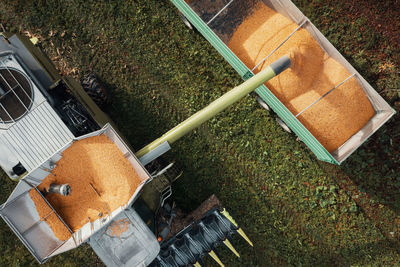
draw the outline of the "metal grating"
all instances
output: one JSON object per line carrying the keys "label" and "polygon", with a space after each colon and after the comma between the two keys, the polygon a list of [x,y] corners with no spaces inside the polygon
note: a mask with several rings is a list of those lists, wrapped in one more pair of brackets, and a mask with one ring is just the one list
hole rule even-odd
{"label": "metal grating", "polygon": [[1,61],[0,72],[0,123],[10,123],[14,122],[19,119],[28,112],[31,107],[33,103],[33,92],[31,84],[28,78],[20,71],[16,69],[8,67],[3,61]]}

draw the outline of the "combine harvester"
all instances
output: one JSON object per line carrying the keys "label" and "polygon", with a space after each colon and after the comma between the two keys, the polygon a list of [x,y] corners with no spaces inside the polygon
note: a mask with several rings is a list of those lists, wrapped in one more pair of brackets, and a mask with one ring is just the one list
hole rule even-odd
{"label": "combine harvester", "polygon": [[[0,164],[10,178],[20,181],[9,198],[0,208],[0,215],[38,261],[43,264],[51,257],[77,247],[87,241],[107,266],[199,266],[203,256],[209,255],[222,265],[214,249],[222,243],[238,255],[229,240],[233,233],[238,233],[253,245],[242,230],[214,196],[194,212],[185,229],[176,229],[175,222],[179,219],[175,207],[165,200],[172,195],[171,184],[180,174],[171,175],[171,164],[163,164],[160,156],[169,150],[173,143],[255,89],[259,102],[265,107],[270,106],[282,120],[281,125],[294,131],[303,142],[322,160],[339,165],[393,115],[393,110],[289,0],[264,1],[250,0],[171,0],[179,9],[186,24],[195,26],[228,61],[246,81],[230,91],[135,154],[113,126],[110,120],[93,101],[101,104],[105,94],[99,83],[89,76],[81,85],[69,78],[60,76],[46,56],[25,37],[4,33],[0,38]],[[82,175],[78,183],[60,175],[60,169],[79,170],[77,166],[66,164],[69,152],[78,145],[93,142],[97,138],[105,138],[107,146],[116,147],[124,162],[134,171],[137,183],[129,189],[126,201],[108,203],[106,198],[120,196],[108,189],[125,185],[121,180],[95,182],[95,178]],[[87,205],[87,196],[91,193],[103,207],[97,209],[87,206],[88,216],[75,225],[65,222],[71,219],[67,213],[69,203],[81,213],[76,193],[82,193],[82,206]],[[95,170],[108,163],[103,160],[91,160],[91,168]]]}
{"label": "combine harvester", "polygon": [[230,64],[245,81],[282,55],[287,54],[295,58],[292,68],[276,79],[259,87],[256,91],[258,101],[265,109],[271,107],[276,114],[278,123],[288,132],[293,131],[301,141],[305,143],[320,160],[339,165],[347,158],[387,121],[396,113],[385,101],[351,65],[297,7],[289,0],[170,0],[178,8],[185,24],[191,29],[196,28],[217,50]]}
{"label": "combine harvester", "polygon": [[[49,258],[77,247],[86,241],[107,266],[201,266],[203,257],[207,254],[223,266],[214,250],[222,244],[239,256],[229,240],[235,232],[241,235],[249,244],[254,245],[214,195],[187,218],[180,218],[175,206],[166,201],[172,194],[171,184],[180,176],[169,164],[162,164],[161,155],[170,149],[170,145],[289,67],[290,59],[285,56],[247,81],[233,89],[135,154],[113,127],[110,120],[95,103],[102,104],[106,95],[103,86],[92,76],[88,76],[81,85],[72,79],[60,76],[48,58],[26,37],[2,32],[0,40],[0,165],[10,178],[19,182],[7,201],[0,206],[0,215],[40,264],[46,262]],[[178,220],[186,222],[183,229],[179,227]]]}

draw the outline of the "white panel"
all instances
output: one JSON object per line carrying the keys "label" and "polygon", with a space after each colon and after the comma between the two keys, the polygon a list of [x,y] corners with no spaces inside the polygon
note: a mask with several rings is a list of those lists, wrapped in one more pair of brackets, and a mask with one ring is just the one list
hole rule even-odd
{"label": "white panel", "polygon": [[50,174],[50,172],[49,171],[45,171],[45,168],[41,169],[42,168],[38,168],[34,170],[30,173],[29,172],[29,177],[31,177],[37,180],[42,180]]}

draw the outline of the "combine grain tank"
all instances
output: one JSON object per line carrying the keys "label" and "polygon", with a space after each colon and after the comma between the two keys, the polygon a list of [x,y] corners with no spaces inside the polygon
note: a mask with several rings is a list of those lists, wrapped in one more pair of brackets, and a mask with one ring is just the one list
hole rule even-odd
{"label": "combine grain tank", "polygon": [[[297,38],[306,31],[323,53],[321,60],[331,59],[333,66],[337,61],[338,68],[344,70],[337,73],[327,71],[328,75],[340,75],[344,78],[334,80],[331,86],[319,86],[319,91],[309,96],[303,94],[301,104],[294,109],[292,102],[286,100],[274,90],[273,86],[262,85],[255,91],[258,95],[268,106],[272,108],[293,132],[314,152],[318,159],[335,164],[340,164],[348,157],[376,131],[396,113],[386,102],[309,20],[290,0],[171,0],[171,1],[186,18],[185,22],[194,25],[203,35],[246,81],[277,55]],[[285,18],[270,24],[270,28],[260,30],[268,19],[277,19],[265,13],[259,11],[260,4]],[[360,126],[351,132],[341,141],[335,138],[354,126],[351,120],[366,117]],[[359,92],[353,92],[353,100],[346,96],[351,85],[359,87]],[[323,116],[332,117],[331,126],[329,119],[325,120],[326,127],[322,127],[316,122]],[[330,138],[340,143],[335,147],[324,145],[325,140]],[[263,47],[252,42],[263,42],[263,37],[267,45],[270,39],[277,39],[269,46]],[[281,24],[284,19],[295,25],[289,30],[285,29],[286,25]],[[249,61],[248,52],[263,54]],[[240,37],[244,40],[241,48],[237,50],[237,41]],[[299,73],[299,78],[303,83],[308,76],[303,73]],[[355,108],[354,103],[361,103],[358,98],[364,98],[364,103]],[[353,110],[352,116],[342,116],[349,109]],[[342,128],[334,128],[336,119],[338,124],[342,124]],[[314,112],[314,119],[311,115],[306,122],[304,117]],[[268,37],[269,30],[277,34]],[[291,90],[291,86],[286,86],[283,91]],[[342,98],[332,99],[342,93]],[[300,89],[308,90],[309,84]],[[326,110],[320,105],[329,105]],[[235,50],[233,48],[232,42],[236,42]],[[328,112],[335,109],[335,114]],[[306,65],[305,69],[314,66]],[[252,52],[250,47],[256,47]],[[300,61],[295,59],[295,65]],[[297,45],[292,49],[298,49]],[[245,23],[247,28],[243,29]]]}
{"label": "combine grain tank", "polygon": [[[78,138],[72,139],[63,147],[46,160],[38,167],[29,172],[19,183],[7,201],[0,207],[0,214],[5,221],[40,263],[44,262],[51,257],[77,247],[87,240],[97,232],[123,213],[124,215],[136,218],[138,216],[129,209],[137,198],[139,193],[145,184],[150,181],[150,175],[124,142],[110,125],[106,125],[103,129]],[[86,224],[78,230],[73,233],[68,226],[49,203],[45,200],[51,210],[51,213],[56,214],[60,222],[71,232],[72,236],[68,240],[64,241],[59,240],[54,234],[49,225],[45,222],[46,218],[40,217],[36,209],[35,204],[30,196],[29,191],[39,185],[51,172],[62,157],[62,153],[70,147],[74,142],[103,134],[106,135],[120,150],[130,163],[138,175],[141,181],[127,203],[123,204],[118,208],[112,211],[106,216]],[[141,259],[149,259],[145,264],[149,264],[157,255],[159,251],[159,245],[153,233],[146,227],[141,227],[139,233],[134,232],[146,240],[144,248],[140,247],[140,241],[133,251],[129,252],[130,246],[124,246],[125,252],[125,261],[128,262],[132,258],[133,262],[138,263],[137,259],[134,258],[135,252],[140,252]],[[136,237],[128,240],[138,242]]]}

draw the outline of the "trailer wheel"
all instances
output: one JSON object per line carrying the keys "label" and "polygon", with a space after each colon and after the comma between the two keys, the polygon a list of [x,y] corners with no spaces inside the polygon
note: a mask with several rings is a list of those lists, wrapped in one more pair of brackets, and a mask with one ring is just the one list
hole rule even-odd
{"label": "trailer wheel", "polygon": [[270,108],[265,101],[258,96],[256,98],[257,101],[260,105],[262,107],[268,111],[270,111]]}
{"label": "trailer wheel", "polygon": [[105,107],[103,106],[107,103],[108,97],[108,93],[105,87],[104,86],[97,78],[94,73],[90,73],[85,76],[81,82],[82,87],[85,91],[96,104],[100,107]]}
{"label": "trailer wheel", "polygon": [[276,118],[277,123],[287,132],[289,133],[293,133],[292,132],[288,126],[279,118]]}
{"label": "trailer wheel", "polygon": [[179,15],[184,24],[191,30],[192,30],[194,29],[192,24],[190,22],[182,13],[179,13]]}

